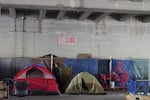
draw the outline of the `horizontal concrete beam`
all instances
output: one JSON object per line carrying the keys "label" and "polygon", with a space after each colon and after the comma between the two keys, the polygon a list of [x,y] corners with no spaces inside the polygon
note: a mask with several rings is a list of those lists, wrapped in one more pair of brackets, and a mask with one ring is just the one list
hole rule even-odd
{"label": "horizontal concrete beam", "polygon": [[13,5],[17,5],[20,6],[18,5],[31,6],[40,6],[47,7],[45,6],[50,7],[79,7],[80,5],[80,0],[0,0],[0,4],[3,5],[11,5],[9,6]]}
{"label": "horizontal concrete beam", "polygon": [[62,8],[66,10],[66,9],[73,10],[85,10],[89,11],[89,9],[93,11],[110,12],[124,13],[137,14],[150,14],[150,2],[149,0],[145,0],[142,2],[134,2],[131,0],[0,0],[0,4],[2,7],[6,7],[23,8],[40,9],[42,8],[47,9],[60,9]]}
{"label": "horizontal concrete beam", "polygon": [[143,0],[132,0],[130,1],[139,2],[143,2]]}

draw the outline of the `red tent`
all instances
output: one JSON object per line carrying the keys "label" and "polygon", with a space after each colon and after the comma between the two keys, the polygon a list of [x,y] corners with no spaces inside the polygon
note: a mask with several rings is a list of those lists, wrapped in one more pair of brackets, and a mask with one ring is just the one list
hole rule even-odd
{"label": "red tent", "polygon": [[[20,81],[24,80],[28,82],[28,90],[29,92],[36,91],[41,91],[39,92],[43,91],[47,93],[53,93],[58,94],[59,92],[58,86],[55,80],[55,78],[51,72],[46,68],[42,66],[35,64],[37,65],[30,65],[25,68],[19,72],[18,72],[14,78],[15,81]],[[14,90],[15,92],[15,87]]]}

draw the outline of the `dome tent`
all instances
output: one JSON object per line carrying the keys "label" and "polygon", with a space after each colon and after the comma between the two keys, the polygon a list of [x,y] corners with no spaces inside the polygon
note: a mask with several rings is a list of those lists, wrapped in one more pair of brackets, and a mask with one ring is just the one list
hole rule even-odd
{"label": "dome tent", "polygon": [[79,73],[72,79],[67,88],[65,92],[67,94],[105,94],[104,90],[100,83],[99,82],[95,77],[96,76],[94,76],[87,72],[81,72]]}
{"label": "dome tent", "polygon": [[[58,86],[55,80],[55,78],[51,72],[49,72],[49,70],[43,66],[41,66],[37,64],[33,65],[29,65],[25,67],[25,68],[18,72],[14,78],[15,81],[27,81],[28,83],[28,91],[31,92],[37,92],[39,91],[48,94],[59,94],[59,91]],[[13,91],[14,91],[15,94],[16,89],[15,91],[15,87]]]}

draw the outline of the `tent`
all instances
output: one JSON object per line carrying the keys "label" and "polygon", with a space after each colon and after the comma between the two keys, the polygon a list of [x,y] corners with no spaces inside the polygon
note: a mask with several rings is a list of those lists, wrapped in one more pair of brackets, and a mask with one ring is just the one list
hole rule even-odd
{"label": "tent", "polygon": [[[58,86],[55,80],[55,78],[51,72],[48,72],[50,71],[46,68],[40,65],[36,64],[34,65],[29,65],[25,67],[25,68],[18,72],[14,78],[14,81],[27,81],[28,83],[28,91],[31,92],[38,92],[38,91],[43,93],[47,93],[50,94],[50,93],[54,94],[58,94],[59,92]],[[15,90],[14,88],[14,92],[15,94]]]}
{"label": "tent", "polygon": [[81,72],[79,73],[72,79],[67,88],[65,92],[67,94],[101,94],[105,93],[103,88],[99,82],[95,77],[95,76],[92,75],[87,72]]}

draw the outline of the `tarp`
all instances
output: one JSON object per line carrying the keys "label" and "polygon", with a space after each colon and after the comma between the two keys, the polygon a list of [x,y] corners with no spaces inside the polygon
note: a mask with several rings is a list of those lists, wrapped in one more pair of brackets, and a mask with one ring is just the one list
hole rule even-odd
{"label": "tarp", "polygon": [[91,74],[87,72],[82,72],[78,74],[71,80],[71,81],[68,86],[65,92],[65,93],[70,94],[99,94],[104,93],[104,89],[103,88],[97,79]]}
{"label": "tarp", "polygon": [[[0,58],[0,80],[2,80],[9,77],[12,78],[13,74],[12,74],[12,70],[15,68],[13,66],[11,66],[11,61],[13,60],[11,58]],[[11,67],[10,66],[11,66]]]}
{"label": "tarp", "polygon": [[101,74],[99,73],[108,74],[109,72],[109,66],[110,60],[106,59],[99,59],[98,62],[98,73]]}
{"label": "tarp", "polygon": [[51,67],[49,66],[51,65],[50,61],[51,63],[50,58],[32,58],[31,61],[32,64],[42,64],[43,65],[50,70]]}
{"label": "tarp", "polygon": [[30,63],[31,63],[31,58],[26,57],[28,58],[17,57],[14,57],[12,58],[0,58],[0,66],[1,64],[0,71],[0,80],[2,80],[6,78],[13,78],[16,74],[17,73],[22,69],[22,66],[24,66]]}
{"label": "tarp", "polygon": [[65,67],[72,67],[72,74],[75,75],[81,72],[85,71],[90,73],[96,76],[98,75],[98,59],[91,58],[85,59],[74,59],[68,58],[66,59],[65,60]]}
{"label": "tarp", "polygon": [[62,68],[61,73],[61,92],[63,92],[64,93],[67,87],[67,86],[72,78],[72,68],[70,67],[66,67],[68,68]]}
{"label": "tarp", "polygon": [[112,73],[114,73],[118,75],[120,78],[121,74],[128,73],[128,81],[133,80],[134,76],[133,71],[134,71],[133,64],[131,60],[126,60],[112,59]]}
{"label": "tarp", "polygon": [[[28,82],[28,91],[44,91],[48,93],[48,92],[51,93],[59,93],[59,90],[57,84],[53,75],[47,68],[40,66],[36,64],[37,65],[29,65],[27,68],[27,66],[22,70],[18,72],[14,78],[15,81],[20,81],[24,80]],[[15,92],[15,89],[14,90]]]}
{"label": "tarp", "polygon": [[134,67],[134,75],[135,75],[138,77],[136,78],[148,80],[148,73],[149,69],[148,68],[149,64],[149,60],[147,59],[132,59]]}

